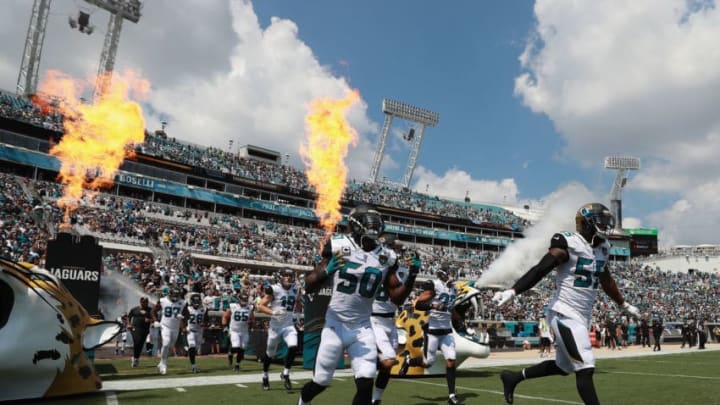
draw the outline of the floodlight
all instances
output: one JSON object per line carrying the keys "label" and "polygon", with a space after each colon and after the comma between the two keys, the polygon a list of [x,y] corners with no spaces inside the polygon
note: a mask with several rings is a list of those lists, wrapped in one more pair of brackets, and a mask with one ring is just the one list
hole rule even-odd
{"label": "floodlight", "polygon": [[613,156],[609,156],[605,158],[604,167],[608,169],[617,169],[636,170],[640,170],[640,159],[633,157]]}

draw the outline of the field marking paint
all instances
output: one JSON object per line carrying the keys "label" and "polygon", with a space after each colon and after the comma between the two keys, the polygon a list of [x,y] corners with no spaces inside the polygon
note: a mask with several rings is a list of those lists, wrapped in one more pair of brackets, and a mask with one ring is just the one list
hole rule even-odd
{"label": "field marking paint", "polygon": [[114,391],[110,391],[106,392],[106,399],[107,405],[118,405],[118,400],[117,396]]}
{"label": "field marking paint", "polygon": [[181,392],[186,392],[186,389],[182,387],[178,387],[174,389],[176,389],[176,391]]}
{"label": "field marking paint", "polygon": [[[582,403],[578,402],[549,398],[533,396],[523,395],[515,393],[514,396],[516,398],[521,398],[550,402],[569,404],[578,405],[582,405]],[[427,385],[442,387],[447,387],[446,384],[427,382],[428,381],[421,381],[414,379],[394,379],[393,381],[413,383]],[[495,394],[502,396],[505,394],[501,391],[475,388],[468,387],[458,386],[455,388],[459,388],[463,390],[481,392]]]}
{"label": "field marking paint", "polygon": [[333,379],[339,381],[343,382],[346,380],[343,378],[333,377]]}
{"label": "field marking paint", "polygon": [[654,376],[660,377],[681,378],[697,379],[712,380],[720,380],[720,377],[716,376],[697,376],[693,375],[671,374],[652,373],[640,372],[635,372],[613,371],[608,371],[605,373],[612,374],[626,374],[631,375]]}
{"label": "field marking paint", "polygon": [[237,387],[242,388],[247,388],[247,386],[242,384],[235,384]]}

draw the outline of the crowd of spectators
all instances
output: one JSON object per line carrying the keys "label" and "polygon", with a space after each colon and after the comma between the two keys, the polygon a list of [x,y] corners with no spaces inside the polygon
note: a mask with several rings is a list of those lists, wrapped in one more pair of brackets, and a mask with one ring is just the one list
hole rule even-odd
{"label": "crowd of spectators", "polygon": [[[146,132],[145,142],[137,147],[141,153],[193,166],[212,170],[265,183],[285,186],[295,190],[314,191],[303,171],[286,164],[268,162],[244,158],[235,153],[217,148],[196,145],[168,137],[164,131]],[[454,201],[416,192],[394,185],[352,181],[346,190],[344,198],[348,200],[359,201],[455,218],[466,219],[477,224],[491,224],[518,231],[529,225],[528,221],[515,215],[511,212],[501,208]],[[58,132],[62,131],[62,115],[47,104],[41,107],[27,98],[6,92],[0,91],[0,116],[24,122]]]}
{"label": "crowd of spectators", "polygon": [[[153,246],[153,253],[107,253],[104,259],[107,267],[133,280],[143,292],[159,295],[169,284],[184,284],[189,290],[201,292],[221,303],[234,290],[243,290],[256,300],[271,276],[255,274],[249,267],[197,263],[190,254],[195,253],[311,267],[317,258],[322,232],[318,229],[280,224],[176,207],[132,198],[100,194],[85,199],[72,215],[75,231],[120,243]],[[720,322],[718,307],[720,288],[717,274],[697,272],[691,274],[653,267],[632,261],[625,263],[614,263],[613,273],[629,301],[637,305],[648,317],[678,322],[690,319],[704,319],[710,322]],[[42,265],[47,241],[52,235],[52,227],[62,221],[63,212],[53,203],[61,194],[60,185],[52,182],[39,182],[0,173],[0,248],[3,256]],[[188,144],[160,134],[147,134],[146,141],[139,147],[142,153],[259,181],[312,192],[303,172],[290,166],[244,158],[219,149]],[[346,191],[345,199],[469,220],[477,224],[490,223],[521,231],[530,223],[500,208],[446,200],[386,184],[366,183],[352,181]],[[429,277],[442,263],[451,263],[461,279],[476,279],[492,262],[498,253],[475,250],[423,245],[416,247],[422,252],[425,263],[422,276]],[[499,312],[490,302],[492,291],[483,291],[484,318],[495,320],[536,320],[543,312],[554,287],[549,279],[538,284],[533,293],[522,296]],[[0,90],[0,116],[57,131],[62,131],[62,115],[37,106],[27,99]],[[620,311],[601,293],[592,316],[599,323],[608,318],[619,319]]]}

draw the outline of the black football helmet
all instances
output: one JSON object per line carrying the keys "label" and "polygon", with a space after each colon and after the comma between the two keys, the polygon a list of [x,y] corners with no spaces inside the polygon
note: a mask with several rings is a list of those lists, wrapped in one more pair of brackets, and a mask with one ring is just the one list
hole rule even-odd
{"label": "black football helmet", "polygon": [[349,212],[347,219],[351,235],[356,242],[362,246],[365,240],[372,241],[373,247],[384,229],[384,223],[379,212],[373,208],[365,205],[361,205],[356,207]]}
{"label": "black football helmet", "polygon": [[238,298],[239,302],[239,303],[241,306],[245,306],[248,304],[249,298],[247,294],[243,293],[241,293]]}
{"label": "black football helmet", "polygon": [[195,293],[190,296],[190,303],[193,308],[198,309],[202,306],[202,301],[201,297],[199,293]]}
{"label": "black football helmet", "polygon": [[435,276],[443,282],[447,282],[450,278],[452,272],[448,263],[445,263],[441,264],[440,268],[435,271]]}
{"label": "black football helmet", "polygon": [[293,270],[289,269],[285,269],[280,271],[278,275],[278,281],[282,286],[286,290],[290,288],[295,282],[295,274]]}
{"label": "black football helmet", "polygon": [[182,290],[178,287],[172,287],[170,290],[168,297],[169,297],[170,301],[175,302],[176,302],[181,299],[182,295]]}
{"label": "black football helmet", "polygon": [[598,203],[589,203],[581,206],[576,215],[576,228],[577,232],[583,235],[588,235],[592,237],[597,236],[603,239],[607,239],[608,235],[615,226],[615,219],[611,212],[605,205]]}

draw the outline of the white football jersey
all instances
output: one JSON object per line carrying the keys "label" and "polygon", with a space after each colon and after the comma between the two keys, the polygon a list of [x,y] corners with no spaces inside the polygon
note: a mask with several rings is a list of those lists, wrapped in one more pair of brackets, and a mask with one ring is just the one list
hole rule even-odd
{"label": "white football jersey", "polygon": [[197,309],[190,305],[188,307],[189,316],[187,320],[187,324],[188,330],[193,331],[198,331],[202,330],[202,328],[206,314],[206,307],[201,306]]}
{"label": "white football jersey", "polygon": [[456,289],[452,281],[449,286],[441,280],[436,279],[431,280],[435,294],[434,293],[433,301],[446,304],[446,309],[442,311],[435,309],[429,310],[428,327],[430,329],[452,329],[452,309],[451,307],[457,295]]}
{"label": "white football jersey", "polygon": [[340,252],[344,257],[346,261],[345,267],[333,274],[333,291],[326,314],[342,321],[352,323],[364,321],[368,321],[372,311],[373,303],[375,297],[390,269],[397,261],[396,253],[392,250],[380,245],[372,251],[366,252],[347,235],[337,234],[332,237],[331,244],[333,254]]}
{"label": "white football jersey", "polygon": [[229,309],[231,313],[229,325],[229,331],[247,334],[249,330],[249,324],[250,316],[253,310],[253,306],[249,304],[244,306],[239,303],[234,302],[229,304]]}
{"label": "white football jersey", "polygon": [[[589,326],[594,305],[600,283],[599,278],[601,273],[606,271],[606,264],[609,257],[610,246],[607,240],[594,248],[588,243],[582,235],[572,232],[564,232],[553,235],[553,238],[565,238],[569,257],[568,261],[560,265],[556,269],[555,281],[556,289],[554,296],[549,305],[550,309],[571,318],[584,322]],[[553,240],[552,245],[556,245],[557,241]]]}
{"label": "white football jersey", "polygon": [[182,310],[185,305],[185,301],[179,298],[176,302],[172,302],[168,297],[163,297],[160,299],[161,311],[160,315],[161,317],[160,323],[162,327],[173,329],[179,329],[182,317]]}
{"label": "white football jersey", "polygon": [[289,324],[293,324],[293,314],[297,301],[300,297],[299,287],[294,283],[291,288],[286,290],[280,283],[269,286],[272,290],[273,299],[270,303],[270,308],[274,311],[278,309],[284,309],[287,313],[281,318],[271,317],[270,326],[274,327],[281,326],[285,326]]}

